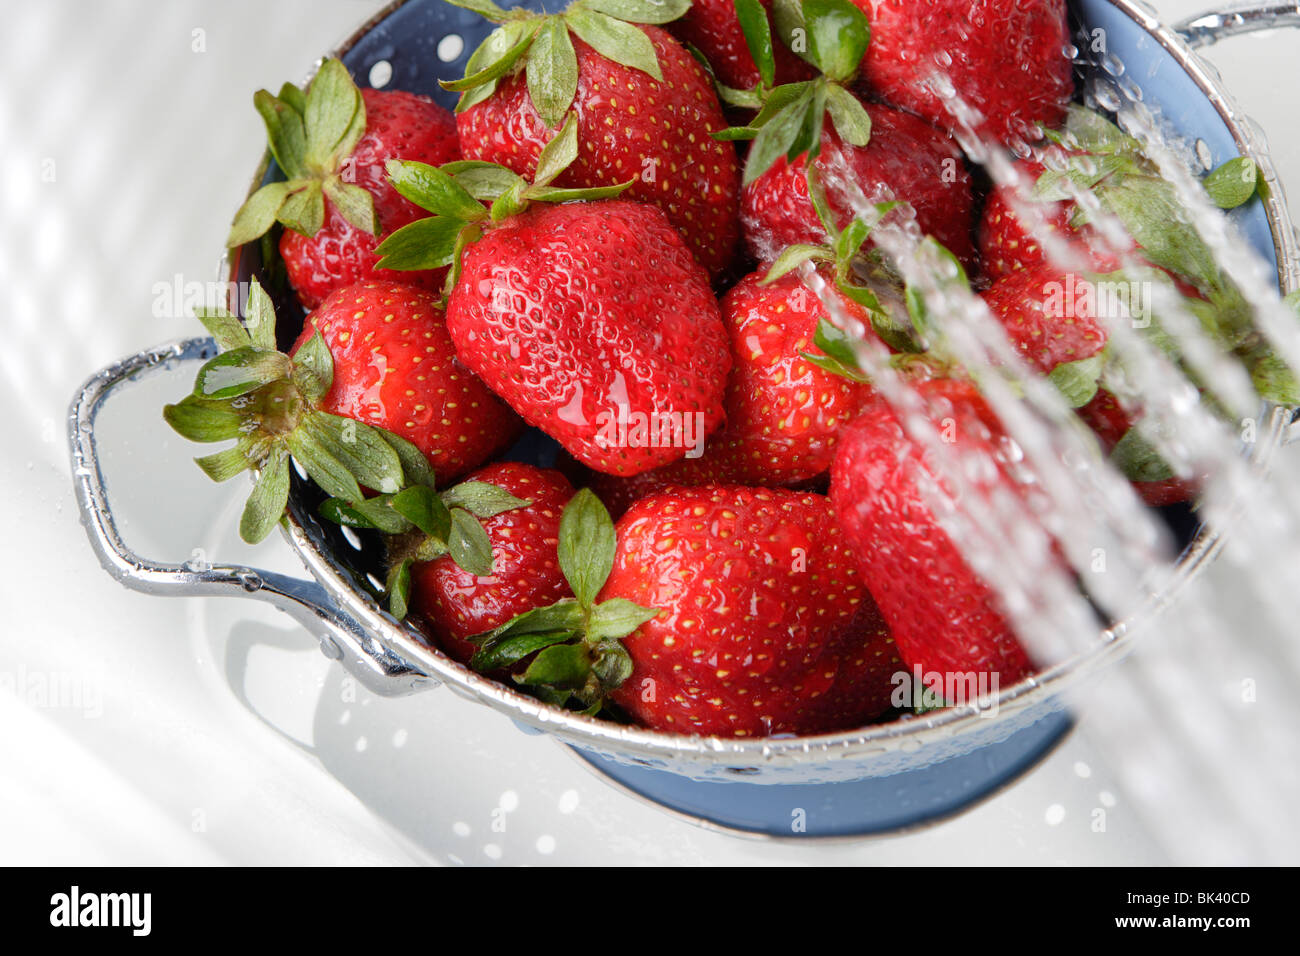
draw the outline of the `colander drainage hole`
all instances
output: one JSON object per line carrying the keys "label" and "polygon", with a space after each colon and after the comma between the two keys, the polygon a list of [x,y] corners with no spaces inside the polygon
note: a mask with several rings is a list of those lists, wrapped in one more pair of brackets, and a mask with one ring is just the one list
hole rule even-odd
{"label": "colander drainage hole", "polygon": [[371,88],[380,89],[386,86],[392,80],[393,70],[391,63],[387,60],[379,60],[373,64],[370,69],[368,77]]}
{"label": "colander drainage hole", "polygon": [[437,55],[440,60],[448,63],[457,59],[464,50],[464,39],[458,34],[449,34],[441,39],[436,48]]}

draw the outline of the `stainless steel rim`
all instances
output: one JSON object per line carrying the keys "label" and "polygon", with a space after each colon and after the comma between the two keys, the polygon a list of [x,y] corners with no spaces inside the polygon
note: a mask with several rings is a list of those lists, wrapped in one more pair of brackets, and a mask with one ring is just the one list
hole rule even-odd
{"label": "stainless steel rim", "polygon": [[[1001,692],[996,701],[998,718],[988,718],[974,705],[940,711],[934,715],[833,734],[789,739],[728,739],[675,735],[617,725],[552,708],[472,671],[427,646],[414,626],[395,621],[364,591],[306,527],[292,515],[284,534],[311,574],[335,602],[386,649],[458,694],[580,747],[655,764],[684,761],[741,768],[792,765],[863,758],[908,747],[915,749],[963,734],[988,719],[998,719],[1049,702],[1128,651],[1136,631],[1159,614],[1222,548],[1223,536],[1218,529],[1204,529],[1184,552],[1169,586],[1133,616],[1101,633],[1096,647]],[[1254,159],[1270,188],[1265,207],[1277,254],[1280,285],[1287,293],[1300,286],[1300,256],[1279,178],[1259,136],[1244,124],[1231,96],[1183,36],[1132,0],[1108,1],[1154,37],[1201,89],[1230,130],[1241,153]],[[1261,435],[1248,457],[1263,468],[1282,444],[1293,414],[1289,409],[1266,408]],[[408,1],[397,0],[372,17],[328,55],[344,56],[369,29]],[[222,278],[228,282],[238,271],[238,253],[221,261]],[[249,193],[259,185],[268,160],[265,156]],[[747,777],[748,782],[763,782],[763,778]]]}

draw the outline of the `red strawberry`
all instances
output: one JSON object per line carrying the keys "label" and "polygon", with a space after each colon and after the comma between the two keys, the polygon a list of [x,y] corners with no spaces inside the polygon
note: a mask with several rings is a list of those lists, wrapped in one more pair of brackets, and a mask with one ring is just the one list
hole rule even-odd
{"label": "red strawberry", "polygon": [[[680,41],[691,45],[703,53],[720,83],[735,89],[748,90],[759,84],[760,74],[746,43],[733,0],[694,0],[688,12],[680,19],[671,24],[669,29]],[[772,45],[775,68],[775,83],[779,85],[809,79],[813,74],[813,69],[777,40]],[[761,1],[771,21],[771,0]]]}
{"label": "red strawberry", "polygon": [[[832,123],[824,123],[820,153],[812,163],[821,178],[837,227],[843,228],[855,217],[853,208],[835,184],[836,170],[843,168],[871,203],[893,198],[910,203],[922,231],[935,237],[964,263],[974,262],[975,254],[971,235],[974,215],[970,178],[961,153],[952,140],[922,120],[884,106],[866,104],[871,121],[870,141],[860,148],[844,141]],[[753,255],[761,261],[772,261],[783,247],[799,243],[822,244],[827,235],[809,197],[804,156],[791,163],[781,156],[769,170],[745,187],[742,196],[742,218],[746,240]],[[901,209],[891,216],[905,215]]]}
{"label": "red strawberry", "polygon": [[892,675],[901,669],[894,645],[869,593],[860,584],[828,500],[815,494],[731,487],[679,491],[639,501],[618,523],[618,543],[613,569],[600,595],[603,600],[621,598],[662,611],[622,641],[633,662],[632,672],[611,697],[640,724],[660,730],[689,734],[748,736],[822,733],[859,726],[889,709]]}
{"label": "red strawberry", "polygon": [[612,200],[600,202],[533,206],[491,227],[463,253],[461,277],[450,295],[447,324],[462,361],[529,422],[558,440],[572,455],[595,469],[618,474],[634,474],[684,457],[692,444],[721,424],[723,391],[730,362],[726,334],[705,273],[657,206]]}
{"label": "red strawberry", "polygon": [[928,85],[935,72],[947,77],[956,95],[984,116],[977,132],[1008,145],[1022,138],[1037,139],[1036,123],[1053,129],[1061,119],[1073,91],[1071,58],[1066,51],[1069,35],[1065,0],[931,0],[923,4],[911,0],[852,0],[870,20],[871,41],[862,64],[863,83],[872,93],[947,130],[956,127],[949,110],[953,96]]}
{"label": "red strawberry", "polygon": [[318,329],[334,360],[334,382],[320,403],[321,409],[392,431],[413,443],[430,460],[440,485],[470,470],[507,447],[520,430],[517,417],[457,359],[437,297],[425,290],[394,282],[372,281],[337,290],[309,317],[292,351],[295,355]]}
{"label": "red strawberry", "polygon": [[[1002,323],[1012,343],[1041,374],[1050,375],[1063,365],[1096,358],[1098,363],[1095,369],[1081,369],[1084,374],[1065,385],[1066,396],[1079,410],[1079,414],[1097,434],[1105,450],[1111,452],[1132,426],[1132,421],[1111,394],[1095,386],[1101,372],[1101,355],[1109,336],[1098,309],[1110,299],[1102,284],[1110,280],[1062,271],[1046,264],[1014,272],[997,281],[983,296],[994,316]],[[1135,489],[1146,503],[1157,506],[1188,500],[1194,492],[1194,483],[1174,478],[1145,479],[1130,467]]]}
{"label": "red strawberry", "polygon": [[[908,666],[955,680],[966,674],[997,674],[1001,686],[1009,686],[1031,673],[1031,664],[1001,612],[993,591],[973,572],[932,511],[918,478],[931,471],[924,452],[905,434],[892,408],[882,401],[842,432],[832,473],[831,498],[845,538]],[[1002,433],[998,422],[975,388],[966,382],[938,379],[919,384],[918,391],[930,401],[935,428],[947,427],[958,445],[996,455],[996,438]],[[979,507],[978,501],[962,501],[960,508]]]}
{"label": "red strawberry", "polygon": [[449,554],[411,568],[411,605],[429,626],[441,647],[453,658],[466,664],[478,649],[467,638],[495,629],[520,614],[572,595],[560,569],[556,552],[562,512],[574,489],[560,473],[514,462],[503,462],[487,466],[468,477],[467,482],[486,482],[530,503],[526,506],[505,511],[481,520],[492,548],[493,574],[481,578],[457,565]]}
{"label": "red strawberry", "polygon": [[396,193],[385,177],[385,162],[395,158],[417,160],[437,166],[460,158],[454,116],[428,98],[401,91],[363,90],[368,128],[349,160],[358,184],[374,196],[377,235],[355,227],[327,200],[326,224],[311,238],[288,228],[282,233],[279,248],[291,283],[305,307],[313,308],[334,290],[367,279],[399,280],[436,291],[441,289],[447,271],[443,269],[399,273],[376,268],[379,257],[375,250],[380,238],[424,215],[419,208]]}
{"label": "red strawberry", "polygon": [[[395,279],[435,290],[440,288],[447,270],[437,269],[396,275],[376,268],[379,237],[406,225],[422,215],[418,207],[400,196],[386,179],[385,163],[391,159],[408,159],[440,164],[460,158],[453,115],[426,97],[402,91],[357,90],[340,62],[329,60],[305,96],[288,84],[277,98],[262,90],[255,99],[266,123],[273,153],[289,181],[262,187],[239,212],[228,241],[233,247],[254,240],[278,220],[287,226],[278,245],[290,281],[304,307],[315,308],[334,290],[367,279]],[[327,121],[305,107],[313,97],[331,101],[345,117],[355,112],[360,121],[344,129],[309,127],[304,117],[311,114],[324,127]],[[337,144],[326,155],[318,140]],[[287,134],[289,126],[299,131],[296,137]]]}
{"label": "red strawberry", "polygon": [[1050,265],[1040,265],[1011,273],[996,282],[984,295],[985,302],[1007,331],[1008,337],[1029,362],[1045,375],[1049,375],[1060,365],[1094,357],[1105,347],[1108,334],[1097,313],[1098,301],[1092,279],[1082,274],[1062,271]]}
{"label": "red strawberry", "polygon": [[[820,298],[794,273],[789,273],[764,286],[762,270],[743,279],[722,300],[722,314],[731,338],[732,368],[726,389],[726,426],[710,439],[702,457],[685,459],[629,478],[606,476],[594,478],[591,485],[614,515],[620,515],[638,499],[668,488],[724,484],[775,487],[793,487],[829,471],[838,429],[859,414],[876,395],[870,385],[828,372],[803,356],[823,354],[813,341],[827,314]],[[871,329],[871,319],[866,310],[835,289],[828,274],[828,294],[836,296],[845,312]]]}
{"label": "red strawberry", "polygon": [[[1113,271],[1121,265],[1118,256],[1093,251],[1097,231],[1089,224],[1076,229],[1070,222],[1078,206],[1067,199],[1038,203],[1029,192],[1021,197],[1021,204],[1031,204],[1041,210],[1043,221],[1041,228],[1032,221],[1025,223],[1016,211],[1015,187],[1000,184],[990,193],[980,225],[979,242],[983,271],[988,278],[997,279],[1012,272],[1041,266],[1048,260],[1036,232],[1046,230],[1073,244],[1077,253],[1092,260],[1098,271]],[[1016,163],[1025,184],[1034,185],[1046,170],[1042,164],[1032,160],[1021,160]],[[1130,240],[1128,251],[1136,247]]]}
{"label": "red strawberry", "polygon": [[[592,14],[572,8],[564,14],[544,19],[538,35],[572,40],[572,50],[558,55],[570,57],[577,76],[576,89],[554,90],[559,107],[552,109],[549,97],[540,110],[534,102],[535,73],[520,62],[482,98],[483,85],[466,94],[472,105],[463,100],[457,122],[465,157],[497,163],[532,179],[542,147],[555,137],[569,108],[577,116],[579,148],[577,160],[556,180],[556,185],[581,189],[633,181],[625,197],[659,205],[712,276],[723,272],[733,257],[739,234],[736,219],[740,175],[734,145],[713,140],[710,134],[727,126],[709,77],[696,59],[665,31],[652,25],[630,25],[598,13],[606,30],[613,24],[628,42],[644,46],[639,58],[628,56],[624,64],[597,52],[576,34],[569,39],[570,21],[585,26]],[[540,56],[538,39],[520,58],[527,63]],[[656,60],[662,81],[647,72]],[[501,43],[513,44],[515,33]]]}

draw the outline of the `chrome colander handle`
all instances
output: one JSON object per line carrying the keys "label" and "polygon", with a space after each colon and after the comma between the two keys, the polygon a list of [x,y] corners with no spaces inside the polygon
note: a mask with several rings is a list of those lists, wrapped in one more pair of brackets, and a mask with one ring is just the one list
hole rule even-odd
{"label": "chrome colander handle", "polygon": [[213,339],[196,338],[171,342],[129,357],[93,374],[76,394],[69,411],[69,436],[75,493],[82,521],[93,549],[104,569],[124,586],[148,594],[162,596],[240,595],[264,600],[299,622],[318,640],[324,655],[341,663],[357,680],[373,692],[386,696],[400,696],[439,684],[366,634],[363,628],[331,600],[325,590],[315,582],[246,566],[167,564],[143,558],[126,545],[118,531],[99,460],[95,431],[97,413],[113,391],[144,376],[183,363],[207,361],[219,351]]}
{"label": "chrome colander handle", "polygon": [[1193,49],[1211,45],[1223,39],[1238,35],[1285,27],[1300,27],[1300,0],[1286,2],[1237,4],[1221,10],[1209,11],[1184,20],[1173,27]]}

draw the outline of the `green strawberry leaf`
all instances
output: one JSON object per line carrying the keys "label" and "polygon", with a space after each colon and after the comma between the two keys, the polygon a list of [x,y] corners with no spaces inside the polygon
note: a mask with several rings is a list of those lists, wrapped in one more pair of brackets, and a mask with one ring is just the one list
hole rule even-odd
{"label": "green strawberry leaf", "polygon": [[493,572],[493,556],[491,542],[478,519],[465,509],[451,508],[451,528],[446,540],[447,549],[457,565],[479,577],[490,577]]}
{"label": "green strawberry leaf", "polygon": [[564,598],[550,605],[532,609],[517,616],[505,624],[491,631],[469,638],[470,642],[478,644],[484,652],[501,640],[527,634],[560,631],[575,633],[582,628],[584,617],[583,608],[573,598]]}
{"label": "green strawberry leaf", "polygon": [[750,184],[769,170],[782,155],[791,158],[820,145],[820,137],[811,143],[807,134],[810,116],[815,112],[815,94],[811,84],[795,99],[784,106],[762,125],[752,143],[744,172],[744,185]]}
{"label": "green strawberry leaf", "polygon": [[814,344],[823,354],[802,350],[801,355],[806,361],[831,374],[858,383],[869,383],[870,379],[861,369],[855,352],[853,339],[823,316],[819,321],[814,337]]}
{"label": "green strawberry leaf", "polygon": [[405,271],[433,270],[449,264],[455,259],[458,237],[467,224],[462,220],[445,216],[432,216],[413,222],[394,231],[375,248],[381,258],[377,266],[381,268]]}
{"label": "green strawberry leaf", "polygon": [[588,9],[626,22],[658,25],[670,22],[683,16],[691,6],[690,0],[583,0],[582,5]]}
{"label": "green strawberry leaf", "polygon": [[802,56],[820,70],[827,78],[840,83],[847,83],[855,77],[870,40],[870,29],[866,16],[850,0],[802,0],[803,14],[808,31],[808,50]]}
{"label": "green strawberry leaf", "polygon": [[[578,158],[578,146],[577,117],[571,110],[566,116],[563,126],[557,134],[549,140],[539,153],[533,180],[534,188],[547,186]],[[515,184],[511,183],[503,193]]]}
{"label": "green strawberry leaf", "polygon": [[260,283],[255,278],[250,284],[244,311],[244,326],[248,331],[253,346],[271,351],[276,350],[276,317],[272,301]]}
{"label": "green strawberry leaf", "polygon": [[253,342],[247,330],[236,316],[223,309],[213,309],[201,308],[194,311],[195,316],[214,339],[222,351],[231,351],[252,346]]}
{"label": "green strawberry leaf", "polygon": [[[456,108],[456,112],[463,112],[494,90],[497,81],[511,71],[531,46],[537,34],[541,21],[527,21],[515,20],[506,23],[491,33],[467,60],[465,77],[454,81],[439,81],[445,90],[464,93]],[[486,93],[478,95],[484,89]]]}
{"label": "green strawberry leaf", "polygon": [[838,85],[828,85],[827,90],[826,106],[835,129],[841,139],[853,145],[861,147],[868,145],[871,133],[871,119],[862,103],[850,92]]}
{"label": "green strawberry leaf", "polygon": [[749,52],[760,74],[760,84],[764,89],[773,86],[775,79],[775,64],[771,30],[766,9],[759,0],[734,0],[735,11]]}
{"label": "green strawberry leaf", "polygon": [[660,82],[664,80],[653,43],[643,30],[625,21],[591,10],[576,8],[566,14],[565,21],[570,29],[601,55],[612,61],[645,73]]}
{"label": "green strawberry leaf", "polygon": [[290,182],[274,182],[261,187],[248,198],[236,214],[226,241],[227,248],[236,248],[254,240],[266,233],[279,218],[280,211],[291,189]]}
{"label": "green strawberry leaf", "polygon": [[254,464],[248,456],[249,444],[242,440],[237,446],[206,456],[194,459],[200,468],[212,480],[219,483],[229,480],[251,468]]}
{"label": "green strawberry leaf", "polygon": [[788,48],[803,58],[807,59],[807,36],[808,32],[801,0],[772,0],[772,15],[775,33]]}
{"label": "green strawberry leaf", "polygon": [[285,440],[294,459],[307,472],[309,477],[329,496],[353,503],[363,501],[363,496],[356,479],[342,462],[335,457],[316,429],[300,427],[287,434]]}
{"label": "green strawberry leaf", "polygon": [[1129,480],[1137,482],[1150,482],[1168,480],[1176,475],[1167,463],[1163,460],[1147,438],[1146,439],[1135,425],[1129,429],[1111,451],[1110,458],[1113,465]]}
{"label": "green strawberry leaf", "polygon": [[361,230],[375,236],[380,229],[374,206],[374,198],[370,192],[362,187],[344,182],[337,174],[325,180],[323,187],[325,195],[345,219]]}
{"label": "green strawberry leaf", "polygon": [[523,178],[498,164],[478,161],[456,161],[439,167],[445,172],[453,177],[458,184],[477,200],[484,201],[493,201]]}
{"label": "green strawberry leaf", "polygon": [[444,504],[449,508],[461,508],[481,519],[487,519],[503,513],[530,505],[532,501],[519,498],[497,485],[480,481],[465,481],[442,493],[441,497]]}
{"label": "green strawberry leaf", "polygon": [[365,131],[365,110],[363,98],[341,60],[330,58],[323,63],[307,90],[303,120],[306,133],[306,167],[313,175],[326,176],[335,172],[343,159],[349,156]]}
{"label": "green strawberry leaf", "polygon": [[1300,380],[1285,361],[1265,347],[1256,354],[1247,355],[1247,363],[1249,367],[1253,386],[1261,398],[1274,404],[1291,407],[1300,405]]}
{"label": "green strawberry leaf", "polygon": [[493,22],[500,22],[509,19],[512,14],[495,3],[491,0],[447,0],[451,5],[472,11]]}
{"label": "green strawberry leaf", "polygon": [[530,98],[544,124],[550,128],[557,128],[572,104],[577,93],[578,75],[577,57],[564,20],[558,17],[544,19],[532,43],[526,65],[526,80]]}
{"label": "green strawberry leaf", "polygon": [[1071,104],[1068,108],[1065,130],[1067,137],[1064,144],[1071,148],[1094,154],[1109,154],[1121,152],[1136,154],[1141,152],[1141,144],[1100,113],[1078,104]]}
{"label": "green strawberry leaf", "polygon": [[247,501],[240,520],[240,536],[246,543],[255,544],[265,539],[280,521],[287,506],[290,482],[290,469],[288,455],[282,447],[277,446],[271,452],[263,466],[254,488]]}
{"label": "green strawberry leaf", "polygon": [[[283,106],[287,106],[301,119],[306,110],[306,94],[303,89],[292,83],[286,81],[282,86],[277,96]],[[305,134],[303,141],[305,147]]]}
{"label": "green strawberry leaf", "polygon": [[1206,288],[1214,287],[1219,281],[1219,271],[1213,255],[1187,219],[1173,184],[1151,177],[1130,177],[1105,189],[1098,198],[1120,221],[1151,262]]}
{"label": "green strawberry leaf", "polygon": [[334,523],[348,527],[379,531],[393,536],[411,531],[412,523],[392,509],[390,496],[379,496],[352,503],[337,498],[329,498],[322,502],[318,509],[319,515]]}
{"label": "green strawberry leaf", "polygon": [[451,532],[451,513],[441,498],[428,485],[416,485],[410,488],[405,488],[395,494],[389,502],[389,506],[400,515],[427,535],[440,541],[446,541]]}
{"label": "green strawberry leaf", "polygon": [[309,374],[305,376],[295,375],[295,380],[309,402],[319,402],[329,391],[332,385],[334,369],[332,356],[319,330],[315,330],[297,351],[293,358],[296,370],[306,370]]}
{"label": "green strawberry leaf", "polygon": [[388,604],[390,613],[399,620],[403,620],[408,613],[411,582],[411,570],[412,560],[404,559],[393,564],[389,571],[385,584],[385,590],[388,595]]}
{"label": "green strawberry leaf", "polygon": [[556,644],[541,650],[523,674],[514,678],[518,683],[544,685],[548,687],[575,690],[584,688],[591,672],[592,663],[587,648],[581,644]]}
{"label": "green strawberry leaf", "polygon": [[416,446],[406,439],[387,430],[377,429],[382,437],[394,450],[400,461],[407,485],[424,485],[430,488],[435,488],[434,473],[424,453]]}
{"label": "green strawberry leaf", "polygon": [[578,602],[585,608],[590,608],[604,584],[613,566],[617,540],[614,526],[608,511],[598,497],[587,488],[578,491],[565,507],[559,528],[558,555],[560,567]]}
{"label": "green strawberry leaf", "polygon": [[1245,157],[1238,157],[1224,163],[1208,174],[1203,181],[1204,186],[1212,201],[1221,209],[1231,210],[1244,204],[1257,194],[1259,182],[1258,168],[1254,161]]}
{"label": "green strawberry leaf", "polygon": [[165,421],[180,435],[192,441],[206,443],[237,439],[243,435],[244,415],[230,405],[229,401],[216,401],[197,398],[191,394],[175,404],[165,405],[163,413]]}
{"label": "green strawberry leaf", "polygon": [[324,196],[320,181],[303,179],[294,185],[301,185],[287,195],[277,214],[278,219],[287,227],[305,236],[314,236],[323,226],[325,213]]}
{"label": "green strawberry leaf", "polygon": [[1099,353],[1088,358],[1060,364],[1055,367],[1048,376],[1049,380],[1063,396],[1072,408],[1080,408],[1091,402],[1097,393],[1104,362],[1104,353]]}
{"label": "green strawberry leaf", "polygon": [[587,622],[586,637],[589,642],[596,642],[627,637],[643,624],[663,613],[658,609],[642,607],[629,600],[621,598],[614,598],[593,606]]}
{"label": "green strawberry leaf", "polygon": [[573,631],[563,630],[521,633],[505,638],[482,648],[471,658],[469,665],[474,669],[481,672],[489,672],[511,666],[533,653],[556,644],[570,640],[574,637]]}
{"label": "green strawberry leaf", "polygon": [[601,700],[607,692],[621,686],[633,673],[634,665],[630,655],[622,644],[615,640],[601,642],[596,645],[591,670],[598,684],[597,693],[589,697],[585,702],[595,703]]}
{"label": "green strawberry leaf", "polygon": [[199,398],[215,399],[232,398],[243,395],[273,381],[284,378],[291,372],[291,363],[287,356],[276,352],[249,346],[222,353],[207,362],[197,374],[193,394]]}
{"label": "green strawberry leaf", "polygon": [[768,285],[802,266],[805,262],[814,261],[834,262],[834,255],[824,246],[805,244],[794,244],[783,249],[761,281],[759,285]]}
{"label": "green strawberry leaf", "polygon": [[308,413],[295,431],[306,431],[360,483],[383,493],[396,493],[402,486],[404,476],[401,462],[391,445],[380,435],[379,430],[356,420],[316,410]]}
{"label": "green strawberry leaf", "polygon": [[[261,117],[267,132],[268,143],[273,157],[288,180],[304,179],[309,174],[305,162],[307,140],[303,119],[303,111],[281,97],[277,98],[264,89],[254,93],[254,106]],[[300,89],[297,94],[302,97]]]}
{"label": "green strawberry leaf", "polygon": [[[583,188],[564,188],[549,186],[534,186],[523,189],[520,196],[521,201],[563,202],[592,201],[618,197],[636,182],[635,177],[625,182],[611,186]],[[494,208],[494,219],[497,213]]]}
{"label": "green strawberry leaf", "polygon": [[395,189],[404,197],[429,212],[466,222],[478,221],[486,217],[486,211],[482,204],[457,181],[455,177],[442,169],[417,161],[389,160],[386,165],[387,176]]}

